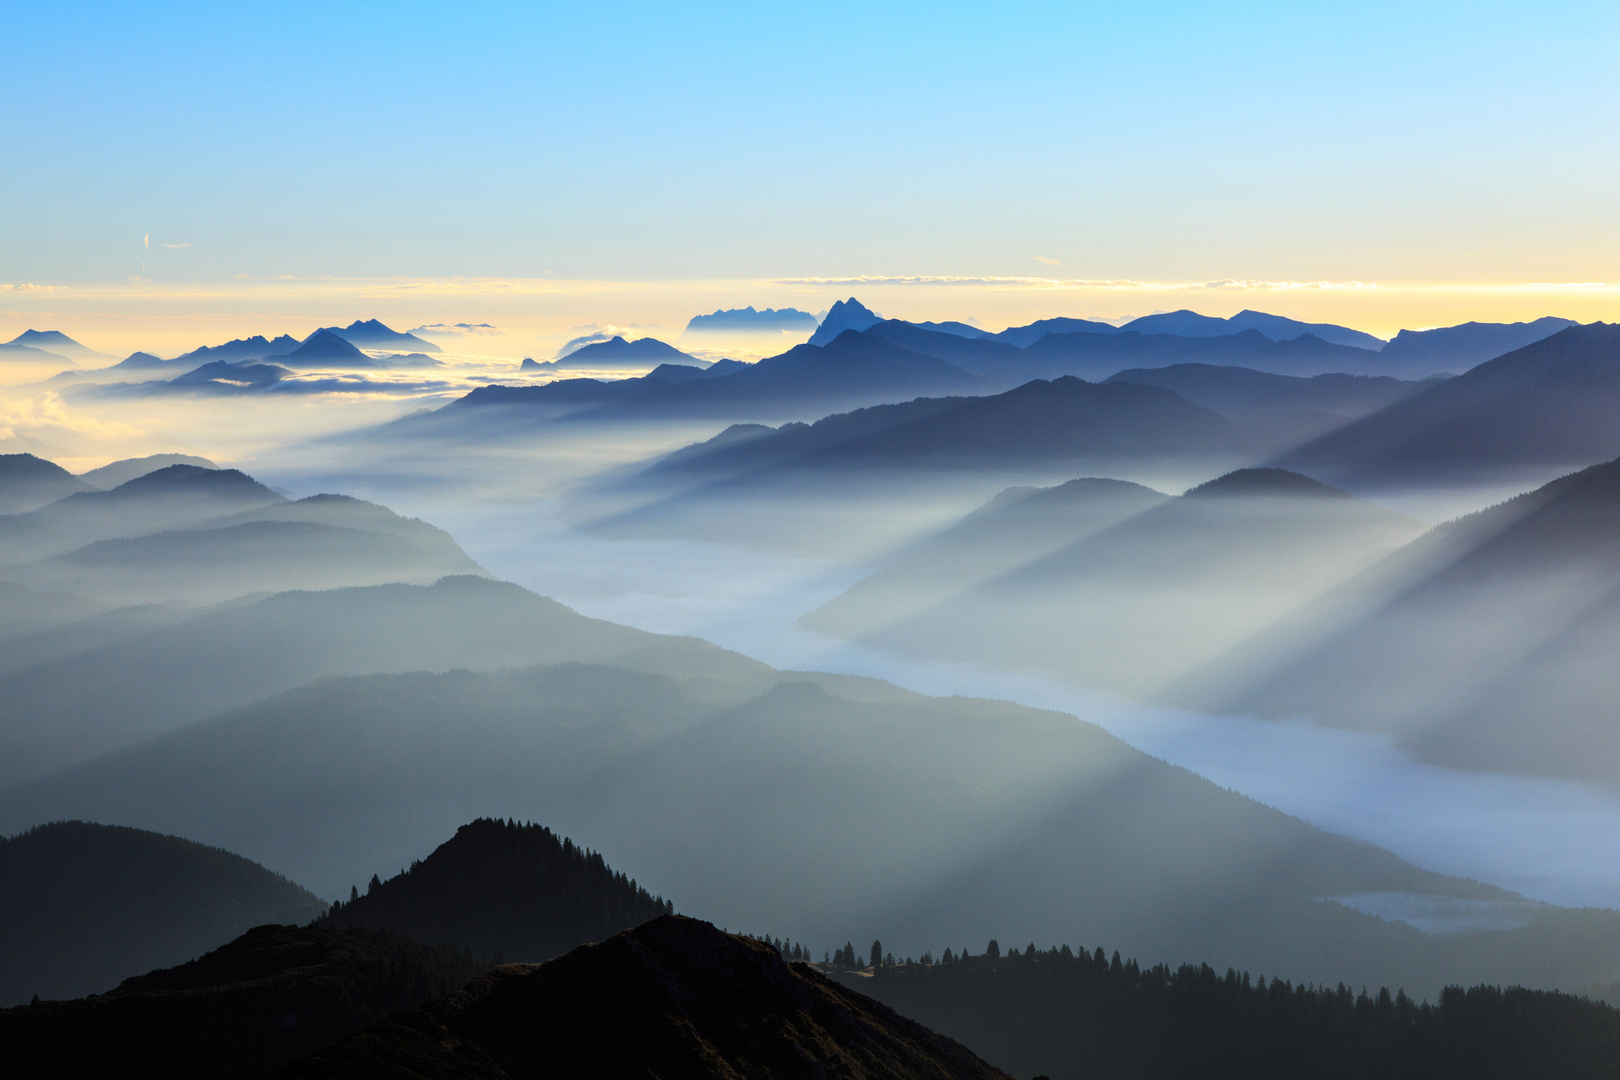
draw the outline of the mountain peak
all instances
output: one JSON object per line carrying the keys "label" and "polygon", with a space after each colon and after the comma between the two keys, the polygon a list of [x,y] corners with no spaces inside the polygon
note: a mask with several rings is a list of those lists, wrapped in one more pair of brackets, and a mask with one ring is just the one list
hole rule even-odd
{"label": "mountain peak", "polygon": [[1236,470],[1188,490],[1183,497],[1269,496],[1351,498],[1346,492],[1302,474],[1281,468],[1256,467]]}
{"label": "mountain peak", "polygon": [[809,340],[809,344],[822,345],[835,339],[847,330],[863,331],[883,321],[883,317],[869,309],[853,296],[844,301],[835,302]]}

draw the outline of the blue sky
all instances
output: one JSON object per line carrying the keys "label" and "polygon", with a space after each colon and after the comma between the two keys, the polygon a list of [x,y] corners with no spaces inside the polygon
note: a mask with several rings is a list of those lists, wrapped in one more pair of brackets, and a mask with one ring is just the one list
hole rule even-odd
{"label": "blue sky", "polygon": [[8,164],[0,178],[0,282],[109,282],[144,272],[156,281],[466,275],[615,280],[864,275],[1043,275],[1068,278],[1469,281],[1620,281],[1618,7],[1613,4],[914,4],[860,5],[441,4],[7,4],[8,61],[0,70]]}

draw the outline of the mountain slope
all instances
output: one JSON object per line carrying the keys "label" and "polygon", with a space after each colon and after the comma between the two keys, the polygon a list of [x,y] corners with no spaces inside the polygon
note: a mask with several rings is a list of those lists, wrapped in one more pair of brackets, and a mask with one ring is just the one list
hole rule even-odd
{"label": "mountain slope", "polygon": [[323,495],[213,517],[191,528],[169,529],[139,537],[102,540],[53,558],[8,571],[10,578],[34,587],[73,591],[121,603],[214,603],[249,594],[399,583],[429,585],[448,575],[487,574],[445,532],[419,520],[402,518],[386,508],[345,496]]}
{"label": "mountain slope", "polygon": [[960,1046],[801,965],[788,966],[771,947],[691,919],[667,916],[539,966],[511,965],[491,970],[448,1001],[432,1002],[419,1013],[394,1016],[276,1074],[287,1079],[412,1074],[440,1077],[675,1077],[706,1078],[801,1076],[864,1080],[1006,1080],[1005,1076]]}
{"label": "mountain slope", "polygon": [[462,944],[480,956],[500,955],[509,961],[540,962],[668,913],[672,907],[607,866],[600,855],[581,848],[538,825],[480,819],[457,829],[455,836],[396,877],[373,884],[366,893],[332,909],[321,924],[332,927],[362,927],[393,932],[422,941]]}
{"label": "mountain slope", "polygon": [[1153,507],[1168,498],[1152,489],[1123,481],[1088,478],[1049,488],[1011,488],[942,533],[887,556],[876,571],[799,621],[808,628],[846,638],[858,638]]}
{"label": "mountain slope", "polygon": [[1383,359],[1407,373],[1406,377],[1424,377],[1441,372],[1462,373],[1478,364],[1534,343],[1576,324],[1571,320],[1552,317],[1544,317],[1530,322],[1505,324],[1471,322],[1454,326],[1418,331],[1402,330],[1385,346]]}
{"label": "mountain slope", "polygon": [[1247,309],[1229,318],[1214,318],[1183,309],[1174,312],[1160,313],[1138,318],[1119,327],[1122,331],[1146,334],[1169,334],[1190,337],[1219,337],[1254,329],[1273,341],[1288,341],[1309,334],[1325,342],[1378,352],[1385,346],[1384,341],[1372,335],[1334,324],[1310,323]]}
{"label": "mountain slope", "polygon": [[1319,411],[1350,419],[1365,415],[1433,386],[1434,381],[1414,382],[1383,376],[1325,374],[1307,378],[1273,374],[1235,366],[1200,364],[1178,364],[1159,368],[1122,370],[1105,381],[1160,386],[1174,391],[1189,401],[1231,417],[1259,411]]}
{"label": "mountain slope", "polygon": [[1114,335],[1092,332],[1048,334],[1023,350],[1030,371],[1045,377],[1073,375],[1090,380],[1104,379],[1124,369],[1165,367],[1173,364],[1200,363],[1245,367],[1264,372],[1305,377],[1326,373],[1383,374],[1381,354],[1367,349],[1329,343],[1308,333],[1286,341],[1275,341],[1254,329],[1208,337],[1122,330]]}
{"label": "mountain slope", "polygon": [[185,961],[264,922],[304,922],[321,914],[325,903],[292,882],[242,857],[173,836],[71,820],[43,825],[7,839],[0,836],[0,952],[7,960],[0,968],[0,1005],[20,1004],[30,997],[65,998],[105,991],[126,977]]}
{"label": "mountain slope", "polygon": [[278,594],[260,601],[216,609],[174,625],[0,678],[0,786],[8,785],[330,675],[412,670],[487,669],[513,664],[608,659],[651,645],[685,642],[590,619],[518,587],[475,577],[454,577],[429,587],[401,585]]}
{"label": "mountain slope", "polygon": [[690,355],[660,340],[650,337],[629,341],[619,335],[607,340],[586,345],[552,363],[551,367],[594,368],[614,368],[619,367],[642,368],[661,363],[677,363],[694,361]]}
{"label": "mountain slope", "polygon": [[202,346],[167,362],[170,365],[186,365],[182,370],[191,370],[206,363],[217,362],[233,363],[248,360],[257,360],[272,356],[282,356],[298,348],[301,343],[289,335],[284,334],[270,340],[261,335],[232,340],[217,346]]}
{"label": "mountain slope", "polygon": [[1439,527],[1350,582],[1269,635],[1261,636],[1177,690],[1176,700],[1275,717],[1309,714],[1325,723],[1390,731],[1428,760],[1464,768],[1573,777],[1620,785],[1620,739],[1611,720],[1619,685],[1612,661],[1620,626],[1620,461],[1580,471],[1495,507]]}
{"label": "mountain slope", "polygon": [[1620,455],[1620,430],[1612,421],[1620,402],[1620,325],[1598,323],[1567,328],[1535,343],[1489,361],[1281,456],[1280,465],[1325,473],[1341,482],[1363,484],[1413,480],[1451,482],[1533,468],[1581,466]]}
{"label": "mountain slope", "polygon": [[288,368],[321,368],[336,367],[350,369],[370,369],[382,366],[333,330],[320,328],[297,347],[283,354],[273,354],[264,358]]}
{"label": "mountain slope", "polygon": [[67,358],[71,361],[97,362],[113,359],[107,355],[90,349],[63,333],[55,330],[41,331],[30,329],[18,335],[7,345],[37,349]]}
{"label": "mountain slope", "polygon": [[824,317],[807,343],[816,347],[829,344],[848,331],[863,331],[882,320],[881,316],[867,308],[853,296],[846,300],[835,302]]}
{"label": "mountain slope", "polygon": [[228,513],[287,501],[282,497],[238,470],[219,470],[176,463],[127,481],[110,491],[86,490],[25,514],[0,517],[0,563],[20,564],[68,552],[99,540],[139,536],[158,530],[188,527]]}
{"label": "mountain slope", "polygon": [[74,494],[95,490],[94,486],[75,476],[54,463],[27,453],[0,455],[0,514],[23,514]]}
{"label": "mountain slope", "polygon": [[421,353],[440,353],[439,346],[407,332],[395,331],[376,319],[357,320],[346,327],[329,327],[324,329],[359,347],[394,352]]}
{"label": "mountain slope", "polygon": [[182,454],[157,454],[139,458],[122,459],[80,474],[80,478],[96,488],[103,490],[115,488],[129,481],[166,467],[178,464],[217,470],[219,466],[206,458]]}
{"label": "mountain slope", "polygon": [[114,1076],[158,1080],[216,1080],[223,1077],[258,1078],[388,1014],[417,1007],[425,1000],[454,992],[485,967],[462,950],[429,947],[382,933],[261,925],[194,961],[126,980],[111,991],[80,1000],[41,1003],[0,1011],[0,1044],[6,1047],[8,1065],[20,1076],[89,1078]]}
{"label": "mountain slope", "polygon": [[1148,956],[1197,957],[1304,978],[1386,982],[1426,991],[1456,977],[1497,980],[1533,969],[1542,985],[1585,985],[1620,973],[1620,915],[1592,913],[1550,930],[1463,935],[1441,950],[1414,949],[1415,930],[1317,900],[1366,892],[1436,894],[1522,909],[1525,903],[1500,890],[1423,871],[1369,845],[1331,836],[1147,756],[1075,717],[982,700],[926,698],[869,681],[777,672],[721,653],[662,650],[625,657],[620,666],[562,665],[513,672],[386,675],[326,681],[0,795],[0,821],[80,812],[193,834],[287,869],[331,894],[371,872],[402,866],[456,826],[493,807],[517,817],[564,821],[682,905],[732,925],[777,924],[797,939],[832,943],[875,929],[894,950],[914,952],[991,933],[1053,941],[1083,931]]}
{"label": "mountain slope", "polygon": [[1084,682],[1134,694],[1147,694],[1200,666],[1417,536],[1423,525],[1300,475],[1271,468],[1237,471],[867,634],[862,640],[914,656],[1058,671]]}

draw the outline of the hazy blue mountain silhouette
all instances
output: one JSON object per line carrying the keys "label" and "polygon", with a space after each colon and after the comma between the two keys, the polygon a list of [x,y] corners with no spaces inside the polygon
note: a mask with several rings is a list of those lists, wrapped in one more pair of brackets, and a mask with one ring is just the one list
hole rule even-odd
{"label": "hazy blue mountain silhouette", "polygon": [[812,425],[792,424],[770,434],[740,440],[724,437],[706,453],[691,447],[657,467],[662,471],[739,472],[783,465],[818,468],[879,465],[902,468],[925,464],[977,468],[1036,463],[1048,465],[1075,458],[1172,455],[1235,451],[1245,446],[1246,435],[1228,419],[1189,403],[1171,391],[1126,383],[1094,384],[1066,376],[1051,382],[1037,380],[995,396],[947,399],[920,399],[906,404],[876,406],[853,413],[828,417]]}
{"label": "hazy blue mountain silhouette", "polygon": [[184,363],[194,367],[207,363],[222,361],[234,363],[246,360],[256,360],[271,356],[282,356],[296,350],[302,343],[289,335],[283,334],[271,340],[261,335],[232,340],[217,346],[203,346],[182,355],[167,363],[172,364]]}
{"label": "hazy blue mountain silhouette", "polygon": [[0,951],[7,959],[0,971],[0,1005],[18,1005],[36,994],[44,998],[68,998],[106,991],[125,978],[190,959],[264,922],[305,922],[322,914],[326,904],[283,877],[237,855],[175,837],[135,829],[70,821],[38,826],[0,842]]}
{"label": "hazy blue mountain silhouette", "polygon": [[286,501],[283,497],[238,470],[218,470],[177,463],[142,475],[109,491],[85,490],[24,514],[0,517],[0,557],[14,565],[68,552],[99,540],[143,535],[162,529],[184,528],[235,511]]}
{"label": "hazy blue mountain silhouette", "polygon": [[1078,681],[1145,696],[1194,670],[1416,537],[1423,524],[1353,497],[1311,478],[1279,469],[1241,469],[1162,503],[863,635],[862,640],[912,656],[1059,672]]}
{"label": "hazy blue mountain silhouette", "polygon": [[[395,331],[376,319],[357,320],[346,327],[334,327],[322,328],[359,347],[393,352],[432,353],[442,352],[439,346],[408,332]],[[322,331],[316,330],[310,337]]]}
{"label": "hazy blue mountain silhouette", "polygon": [[691,317],[685,329],[685,333],[702,333],[752,331],[795,331],[814,330],[818,324],[813,314],[792,308],[756,310],[752,305],[739,309],[720,309],[710,314]]}
{"label": "hazy blue mountain silhouette", "polygon": [[1424,758],[1455,767],[1564,776],[1620,786],[1620,742],[1611,719],[1620,684],[1611,658],[1620,634],[1620,461],[1581,470],[1499,505],[1440,526],[1284,623],[1187,680],[1172,696],[1207,708],[1281,717],[1309,714],[1325,723],[1390,731]]}
{"label": "hazy blue mountain silhouette", "polygon": [[979,328],[963,322],[946,320],[937,322],[933,321],[917,322],[909,324],[924,330],[944,333],[967,338],[979,338],[989,336],[987,332]]}
{"label": "hazy blue mountain silhouette", "polygon": [[1085,478],[1046,488],[1018,487],[1007,489],[950,528],[886,557],[875,571],[826,604],[799,619],[808,628],[853,640],[1145,511],[1170,497],[1138,484],[1109,479]]}
{"label": "hazy blue mountain silhouette", "polygon": [[25,1076],[92,1077],[116,1076],[156,1080],[216,1080],[221,1077],[266,1078],[277,1068],[389,1014],[456,991],[487,966],[460,949],[426,946],[394,935],[356,930],[339,931],[262,924],[193,961],[128,979],[106,992],[81,1000],[47,1002],[0,1011],[0,1041],[7,1049],[7,1065]]}
{"label": "hazy blue mountain silhouette", "polygon": [[112,358],[87,347],[61,332],[53,330],[41,331],[29,329],[18,335],[8,345],[37,349],[77,361],[104,361]]}
{"label": "hazy blue mountain silhouette", "polygon": [[1431,387],[1437,380],[1405,381],[1386,376],[1325,374],[1307,378],[1256,371],[1242,367],[1205,364],[1178,364],[1166,367],[1126,370],[1110,376],[1106,381],[1160,386],[1173,390],[1190,401],[1228,416],[1260,411],[1318,411],[1348,418],[1363,416]]}
{"label": "hazy blue mountain silhouette", "polygon": [[321,924],[331,927],[362,927],[401,934],[425,942],[447,942],[468,946],[476,956],[500,956],[509,962],[541,962],[671,912],[672,907],[608,866],[601,855],[578,846],[542,826],[481,818],[458,828],[454,836],[395,877],[374,882],[360,897],[334,905]]}
{"label": "hazy blue mountain silhouette", "polygon": [[1329,343],[1309,333],[1286,341],[1274,341],[1257,330],[1202,337],[1166,334],[1146,334],[1124,329],[1115,334],[1087,333],[1048,334],[1023,350],[1029,370],[1074,375],[1090,379],[1103,379],[1124,369],[1165,367],[1173,364],[1200,363],[1245,367],[1264,372],[1308,377],[1322,373],[1381,374],[1380,354],[1370,350]]}
{"label": "hazy blue mountain silhouette", "polygon": [[[217,359],[175,377],[166,384],[142,384],[148,388],[163,386],[193,390],[217,389],[222,392],[233,393],[248,389],[263,390],[275,385],[293,374],[289,368],[277,364],[246,360],[235,362]],[[278,355],[277,360],[287,359]]]}
{"label": "hazy blue mountain silhouette", "polygon": [[881,316],[867,308],[853,297],[846,300],[835,302],[810,338],[807,344],[819,346],[830,344],[847,330],[862,331],[882,320]]}
{"label": "hazy blue mountain silhouette", "polygon": [[0,454],[0,514],[19,514],[29,512],[73,494],[95,490],[95,486],[75,476],[54,463],[27,453],[17,454]]}
{"label": "hazy blue mountain silhouette", "polygon": [[1613,421],[1620,404],[1620,325],[1596,323],[1566,328],[1542,340],[1486,362],[1284,455],[1278,463],[1329,476],[1343,483],[1366,484],[1390,480],[1455,481],[1531,467],[1577,466],[1620,456],[1620,430]]}
{"label": "hazy blue mountain silhouette", "polygon": [[345,496],[324,495],[211,517],[188,528],[171,528],[141,536],[100,540],[47,560],[8,571],[11,578],[36,588],[63,590],[127,604],[215,603],[254,593],[398,583],[428,585],[450,575],[486,573],[445,532],[418,520],[403,518],[384,507]]}
{"label": "hazy blue mountain silhouette", "polygon": [[1545,317],[1529,322],[1499,324],[1472,322],[1454,326],[1419,331],[1401,330],[1385,348],[1384,358],[1393,368],[1405,372],[1408,377],[1422,377],[1445,372],[1460,374],[1479,364],[1544,339],[1559,331],[1578,324],[1571,320],[1553,317]]}
{"label": "hazy blue mountain silhouette", "polygon": [[11,343],[0,343],[0,361],[11,361],[41,364],[48,363],[74,368],[78,366],[76,361],[68,356],[13,342]]}
{"label": "hazy blue mountain silhouette", "polygon": [[1111,324],[1097,321],[1064,317],[1039,320],[1019,327],[1010,327],[998,333],[988,336],[1024,349],[1049,333],[1058,334],[1088,332],[1109,334],[1119,332],[1119,328]]}
{"label": "hazy blue mountain silhouette", "polygon": [[957,1044],[800,964],[789,967],[773,947],[688,918],[667,916],[539,966],[509,965],[485,973],[452,999],[431,1003],[420,1012],[395,1015],[276,1074],[284,1078],[380,1075],[406,1070],[438,1077],[519,1078],[564,1076],[675,1077],[831,1076],[861,1080],[1009,1080],[1004,1074]]}
{"label": "hazy blue mountain silhouette", "polygon": [[1254,329],[1273,341],[1287,341],[1309,334],[1328,343],[1375,351],[1383,349],[1386,342],[1373,335],[1334,324],[1311,323],[1251,310],[1245,310],[1229,318],[1214,318],[1183,309],[1178,311],[1144,316],[1124,324],[1120,329],[1147,334],[1168,334],[1191,337],[1219,337]]}
{"label": "hazy blue mountain silhouette", "polygon": [[131,354],[123,360],[111,366],[110,370],[129,370],[144,371],[168,369],[172,367],[178,370],[181,360],[168,361],[149,353],[138,351]]}
{"label": "hazy blue mountain silhouette", "polygon": [[629,341],[619,335],[609,340],[588,344],[550,363],[552,368],[591,368],[644,367],[649,364],[690,362],[697,363],[690,355],[660,340],[650,337]]}
{"label": "hazy blue mountain silhouette", "polygon": [[129,481],[166,467],[177,464],[209,469],[219,469],[218,465],[208,459],[192,455],[170,453],[119,460],[81,474],[79,478],[102,490],[109,490]]}
{"label": "hazy blue mountain silhouette", "polygon": [[339,334],[328,328],[316,331],[296,348],[284,354],[277,354],[265,357],[280,366],[292,368],[327,367],[360,368],[368,369],[384,366],[375,361]]}
{"label": "hazy blue mountain silhouette", "polygon": [[424,422],[416,419],[396,425],[403,428],[424,428],[472,420],[480,406],[523,406],[562,415],[596,418],[655,416],[729,417],[739,415],[798,416],[930,393],[972,392],[984,389],[984,380],[946,362],[883,340],[849,332],[823,347],[806,344],[752,364],[736,363],[712,376],[673,383],[659,377],[608,381],[585,379],[562,380],[538,386],[489,386],[476,389]]}
{"label": "hazy blue mountain silhouette", "polygon": [[446,578],[433,586],[393,585],[278,594],[263,600],[209,610],[181,622],[55,659],[0,679],[0,787],[331,675],[464,668],[476,669],[567,660],[601,661],[670,640],[586,617],[519,587],[472,576]]}

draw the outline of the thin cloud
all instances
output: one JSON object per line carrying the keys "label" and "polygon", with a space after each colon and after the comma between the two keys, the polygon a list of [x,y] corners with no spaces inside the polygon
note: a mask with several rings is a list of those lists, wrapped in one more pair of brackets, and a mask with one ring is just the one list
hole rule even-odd
{"label": "thin cloud", "polygon": [[164,247],[168,249],[181,249],[188,248],[192,246],[191,242],[181,242],[177,243],[165,243]]}
{"label": "thin cloud", "polygon": [[1039,255],[1033,257],[1035,261],[1052,266],[1061,266],[1061,261],[1057,259]]}

